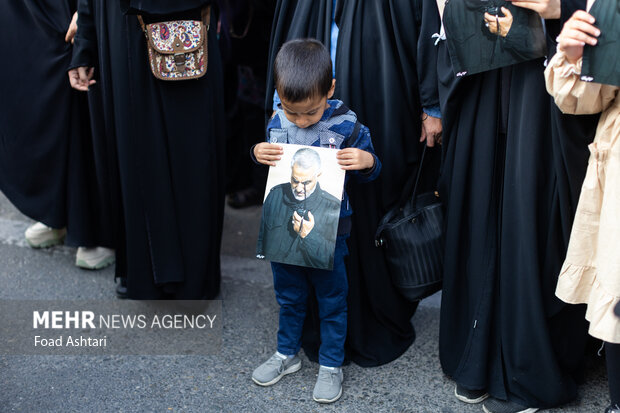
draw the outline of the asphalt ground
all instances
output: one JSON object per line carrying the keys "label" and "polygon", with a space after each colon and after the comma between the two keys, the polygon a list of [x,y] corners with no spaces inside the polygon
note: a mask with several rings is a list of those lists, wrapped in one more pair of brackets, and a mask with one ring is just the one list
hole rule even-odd
{"label": "asphalt ground", "polygon": [[[242,210],[226,210],[225,228],[222,249],[223,346],[216,355],[202,356],[0,356],[0,412],[337,412],[430,412],[453,413],[482,412],[481,405],[466,405],[453,397],[454,385],[441,371],[437,349],[440,295],[424,301],[412,320],[417,332],[417,339],[407,352],[394,362],[375,368],[362,368],[352,364],[344,368],[344,391],[341,399],[332,405],[320,405],[312,400],[312,391],[319,366],[302,356],[303,366],[300,372],[285,377],[276,385],[266,388],[255,385],[250,378],[253,369],[275,352],[278,308],[272,288],[272,279],[268,264],[252,258],[257,234],[260,207]],[[0,300],[28,299],[59,300],[87,299],[114,300],[113,268],[97,271],[85,271],[74,266],[75,249],[63,246],[44,250],[29,249],[23,238],[23,232],[32,221],[22,215],[0,193]],[[588,360],[586,383],[580,387],[578,399],[568,405],[548,412],[603,412],[608,402],[604,363],[601,357],[591,356]]]}

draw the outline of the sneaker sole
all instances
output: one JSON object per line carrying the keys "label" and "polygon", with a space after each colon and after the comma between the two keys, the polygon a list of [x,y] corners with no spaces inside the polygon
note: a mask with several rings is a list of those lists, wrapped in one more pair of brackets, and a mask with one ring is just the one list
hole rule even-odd
{"label": "sneaker sole", "polygon": [[483,395],[476,399],[470,399],[464,396],[458,394],[455,386],[454,393],[455,397],[459,400],[465,403],[472,404],[476,404],[480,403],[485,400],[489,397],[489,394],[487,393]]}
{"label": "sneaker sole", "polygon": [[301,368],[301,360],[300,362],[291,366],[285,370],[279,375],[275,377],[275,378],[268,382],[261,382],[256,379],[253,376],[252,379],[257,385],[265,387],[270,386],[278,382],[283,377],[286,375],[291,374],[300,370]]}
{"label": "sneaker sole", "polygon": [[323,399],[315,398],[313,394],[313,400],[319,403],[332,403],[338,400],[342,395],[342,388],[341,386],[339,393],[332,399]]}
{"label": "sneaker sole", "polygon": [[[538,411],[540,409],[538,408],[526,408],[525,410],[521,410],[514,413],[534,413]],[[486,413],[495,413],[485,408],[487,407],[483,405],[483,411]]]}
{"label": "sneaker sole", "polygon": [[62,244],[64,241],[64,237],[56,239],[54,239],[41,242],[36,244],[32,242],[28,239],[26,237],[26,240],[28,244],[31,248],[38,249],[47,248],[58,245]]}
{"label": "sneaker sole", "polygon": [[109,257],[95,265],[89,265],[86,261],[82,260],[76,260],[76,261],[75,265],[80,268],[90,270],[97,270],[105,268],[115,263],[115,257]]}

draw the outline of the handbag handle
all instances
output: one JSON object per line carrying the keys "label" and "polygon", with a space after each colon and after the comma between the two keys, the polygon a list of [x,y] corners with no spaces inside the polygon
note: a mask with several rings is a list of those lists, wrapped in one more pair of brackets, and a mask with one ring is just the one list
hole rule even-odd
{"label": "handbag handle", "polygon": [[[418,186],[422,171],[427,146],[424,142],[424,145],[417,172],[416,175],[411,175],[407,180],[404,186],[404,190],[397,204],[399,208],[404,208],[409,202],[415,206],[415,199],[417,194]],[[411,197],[407,197],[408,194],[411,194]],[[413,191],[411,190],[413,185]]]}
{"label": "handbag handle", "polygon": [[413,203],[415,206],[415,201],[417,193],[418,186],[423,166],[425,155],[427,148],[426,142],[425,144],[424,142],[424,146],[420,161],[413,191],[412,198]]}

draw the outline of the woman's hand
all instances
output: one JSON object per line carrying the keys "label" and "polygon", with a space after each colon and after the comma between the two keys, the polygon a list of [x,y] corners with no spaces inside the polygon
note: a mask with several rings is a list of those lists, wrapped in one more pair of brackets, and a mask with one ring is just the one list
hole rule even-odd
{"label": "woman's hand", "polygon": [[94,68],[82,67],[71,69],[68,72],[69,80],[72,88],[81,91],[88,91],[89,87],[97,82],[93,79],[94,73]]}
{"label": "woman's hand", "polygon": [[558,38],[558,47],[565,55],[568,62],[573,63],[577,62],[583,55],[583,48],[585,44],[593,46],[597,45],[597,38],[600,34],[600,30],[594,26],[595,18],[585,11],[580,10],[575,12],[571,18],[566,22]]}
{"label": "woman's hand", "polygon": [[76,11],[73,15],[71,22],[66,34],[65,38],[65,42],[69,42],[74,43],[74,38],[77,31],[78,26],[77,25],[78,14]]}
{"label": "woman's hand", "polygon": [[255,145],[253,150],[255,158],[259,163],[271,166],[276,166],[276,161],[280,160],[283,153],[283,149],[280,145],[264,142]]}
{"label": "woman's hand", "polygon": [[426,141],[426,145],[429,147],[433,147],[437,144],[441,144],[442,126],[441,119],[437,118],[427,115],[422,121],[422,128],[421,133],[420,142]]}
{"label": "woman's hand", "polygon": [[513,16],[509,10],[505,7],[501,7],[501,10],[504,15],[503,17],[494,15],[487,13],[484,14],[485,24],[489,30],[493,34],[498,34],[499,29],[499,36],[506,37],[511,28],[513,21]]}
{"label": "woman's hand", "polygon": [[561,0],[507,0],[512,2],[513,5],[524,8],[532,10],[539,14],[542,18],[547,19],[559,19],[561,16]]}

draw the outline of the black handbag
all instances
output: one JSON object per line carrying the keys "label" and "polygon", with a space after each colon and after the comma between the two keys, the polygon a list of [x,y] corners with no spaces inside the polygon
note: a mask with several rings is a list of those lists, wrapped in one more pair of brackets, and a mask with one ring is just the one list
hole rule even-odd
{"label": "black handbag", "polygon": [[443,212],[441,202],[437,192],[429,192],[417,195],[417,191],[426,149],[425,144],[421,159],[412,194],[404,204],[400,202],[385,215],[380,222],[375,237],[375,245],[384,251],[394,285],[402,295],[410,301],[418,301],[433,294],[441,289],[443,274]]}

